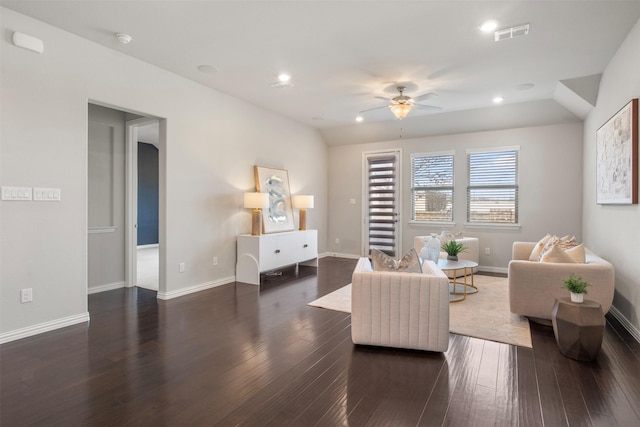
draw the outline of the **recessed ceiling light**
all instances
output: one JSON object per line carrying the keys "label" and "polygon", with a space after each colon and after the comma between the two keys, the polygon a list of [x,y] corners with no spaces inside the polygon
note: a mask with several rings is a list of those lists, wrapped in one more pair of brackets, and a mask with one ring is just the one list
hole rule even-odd
{"label": "recessed ceiling light", "polygon": [[480,26],[481,31],[488,33],[492,32],[493,31],[497,28],[497,22],[492,20],[488,20],[490,21],[486,21]]}
{"label": "recessed ceiling light", "polygon": [[362,116],[357,116],[359,117],[356,117],[355,121],[359,123],[362,122],[364,121],[362,120],[364,120]]}
{"label": "recessed ceiling light", "polygon": [[291,78],[290,74],[282,73],[278,75],[278,80],[283,83],[289,82]]}
{"label": "recessed ceiling light", "polygon": [[210,65],[204,64],[198,66],[197,69],[201,72],[209,74],[214,74],[219,72],[219,70],[217,67]]}
{"label": "recessed ceiling light", "polygon": [[497,104],[502,103],[504,100],[504,98],[500,96],[497,96],[493,98],[493,102]]}

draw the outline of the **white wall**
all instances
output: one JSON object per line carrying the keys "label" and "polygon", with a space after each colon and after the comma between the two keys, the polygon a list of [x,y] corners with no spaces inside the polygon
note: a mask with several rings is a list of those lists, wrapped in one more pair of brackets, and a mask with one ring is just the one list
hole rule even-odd
{"label": "white wall", "polygon": [[636,330],[640,331],[640,268],[638,244],[640,240],[640,205],[596,205],[596,130],[632,99],[640,97],[640,20],[632,30],[610,62],[602,76],[596,108],[589,114],[584,124],[584,199],[583,208],[584,238],[587,245],[615,265],[616,289],[613,305]]}
{"label": "white wall", "polygon": [[[95,292],[124,286],[125,278],[125,113],[115,110],[91,104],[88,109],[88,225],[89,229],[88,242],[88,284],[89,292]],[[95,232],[97,228],[105,228],[110,227],[110,232]]]}
{"label": "white wall", "polygon": [[[413,247],[413,237],[441,231],[443,226],[427,226],[410,224],[410,154],[455,150],[455,188],[454,216],[455,228],[446,228],[453,232],[463,231],[465,235],[480,238],[480,267],[490,271],[505,271],[509,260],[513,241],[537,241],[547,233],[564,235],[571,234],[581,240],[582,230],[582,123],[556,125],[431,137],[347,146],[335,146],[329,148],[330,170],[329,190],[331,195],[329,210],[329,252],[361,255],[362,201],[362,152],[398,148],[402,148],[402,215],[401,220],[402,242],[401,252]],[[521,228],[498,228],[465,226],[466,218],[466,190],[467,178],[466,149],[501,147],[520,146],[519,171],[519,220]],[[356,206],[349,203],[351,198],[356,198]],[[484,250],[489,247],[491,255],[484,255]],[[340,244],[335,244],[336,237],[340,240]]]}
{"label": "white wall", "polygon": [[[253,164],[288,169],[292,193],[315,194],[317,207],[308,213],[308,227],[319,229],[319,251],[326,251],[327,147],[315,130],[27,17],[2,7],[1,77],[0,183],[4,186],[37,186],[62,188],[62,201],[58,203],[2,202],[0,218],[1,243],[0,338],[9,339],[13,336],[50,325],[83,321],[87,313],[87,104],[91,101],[166,119],[166,146],[161,157],[161,169],[165,168],[165,193],[161,200],[166,207],[164,242],[166,269],[160,274],[166,281],[165,294],[174,295],[186,290],[227,281],[235,275],[235,241],[238,234],[250,232],[250,213],[242,208],[242,192],[254,189]],[[12,46],[9,34],[19,31],[44,39],[45,52],[41,55]],[[33,287],[34,302],[20,305],[19,289]],[[186,263],[186,273],[178,273],[179,262]],[[212,266],[212,256],[218,256],[219,266]]]}

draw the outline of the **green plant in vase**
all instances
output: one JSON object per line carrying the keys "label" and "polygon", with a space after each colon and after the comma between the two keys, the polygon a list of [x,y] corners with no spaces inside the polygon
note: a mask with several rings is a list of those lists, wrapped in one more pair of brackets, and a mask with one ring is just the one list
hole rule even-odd
{"label": "green plant in vase", "polygon": [[458,261],[458,253],[465,252],[467,248],[461,243],[453,239],[446,242],[441,245],[441,249],[448,254],[447,259],[455,261]]}
{"label": "green plant in vase", "polygon": [[587,287],[591,286],[591,284],[585,281],[574,273],[572,273],[569,277],[564,280],[564,288],[570,291],[571,297],[571,302],[582,303],[584,299],[584,294],[587,294]]}

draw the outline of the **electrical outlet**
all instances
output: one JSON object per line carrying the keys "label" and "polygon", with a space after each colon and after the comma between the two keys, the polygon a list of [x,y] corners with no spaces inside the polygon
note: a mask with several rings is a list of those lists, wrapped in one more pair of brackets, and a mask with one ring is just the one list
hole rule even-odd
{"label": "electrical outlet", "polygon": [[485,248],[484,253],[486,255],[490,255],[491,253],[491,252],[490,248],[486,247],[488,248]]}
{"label": "electrical outlet", "polygon": [[218,258],[219,257],[215,256],[213,258],[213,265],[216,266],[218,265]]}
{"label": "electrical outlet", "polygon": [[180,263],[179,264],[179,272],[181,273],[185,272],[185,264],[186,263],[182,262]]}
{"label": "electrical outlet", "polygon": [[340,239],[339,238],[335,238],[335,244],[340,244]]}
{"label": "electrical outlet", "polygon": [[33,300],[33,295],[32,288],[28,288],[24,289],[21,289],[20,293],[21,299],[21,303],[25,303],[32,302]]}

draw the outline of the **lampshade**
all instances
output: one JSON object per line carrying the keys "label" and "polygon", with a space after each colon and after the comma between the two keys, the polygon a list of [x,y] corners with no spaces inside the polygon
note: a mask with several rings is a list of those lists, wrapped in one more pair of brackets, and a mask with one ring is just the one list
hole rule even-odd
{"label": "lampshade", "polygon": [[295,208],[302,209],[310,209],[314,208],[314,196],[312,195],[296,195],[293,199],[293,204]]}
{"label": "lampshade", "polygon": [[405,103],[398,103],[389,107],[394,115],[399,119],[401,119],[405,118],[412,109],[412,108],[411,104]]}
{"label": "lampshade", "polygon": [[244,193],[244,207],[250,209],[265,209],[269,207],[269,197],[268,193],[262,193],[254,192],[252,193]]}

